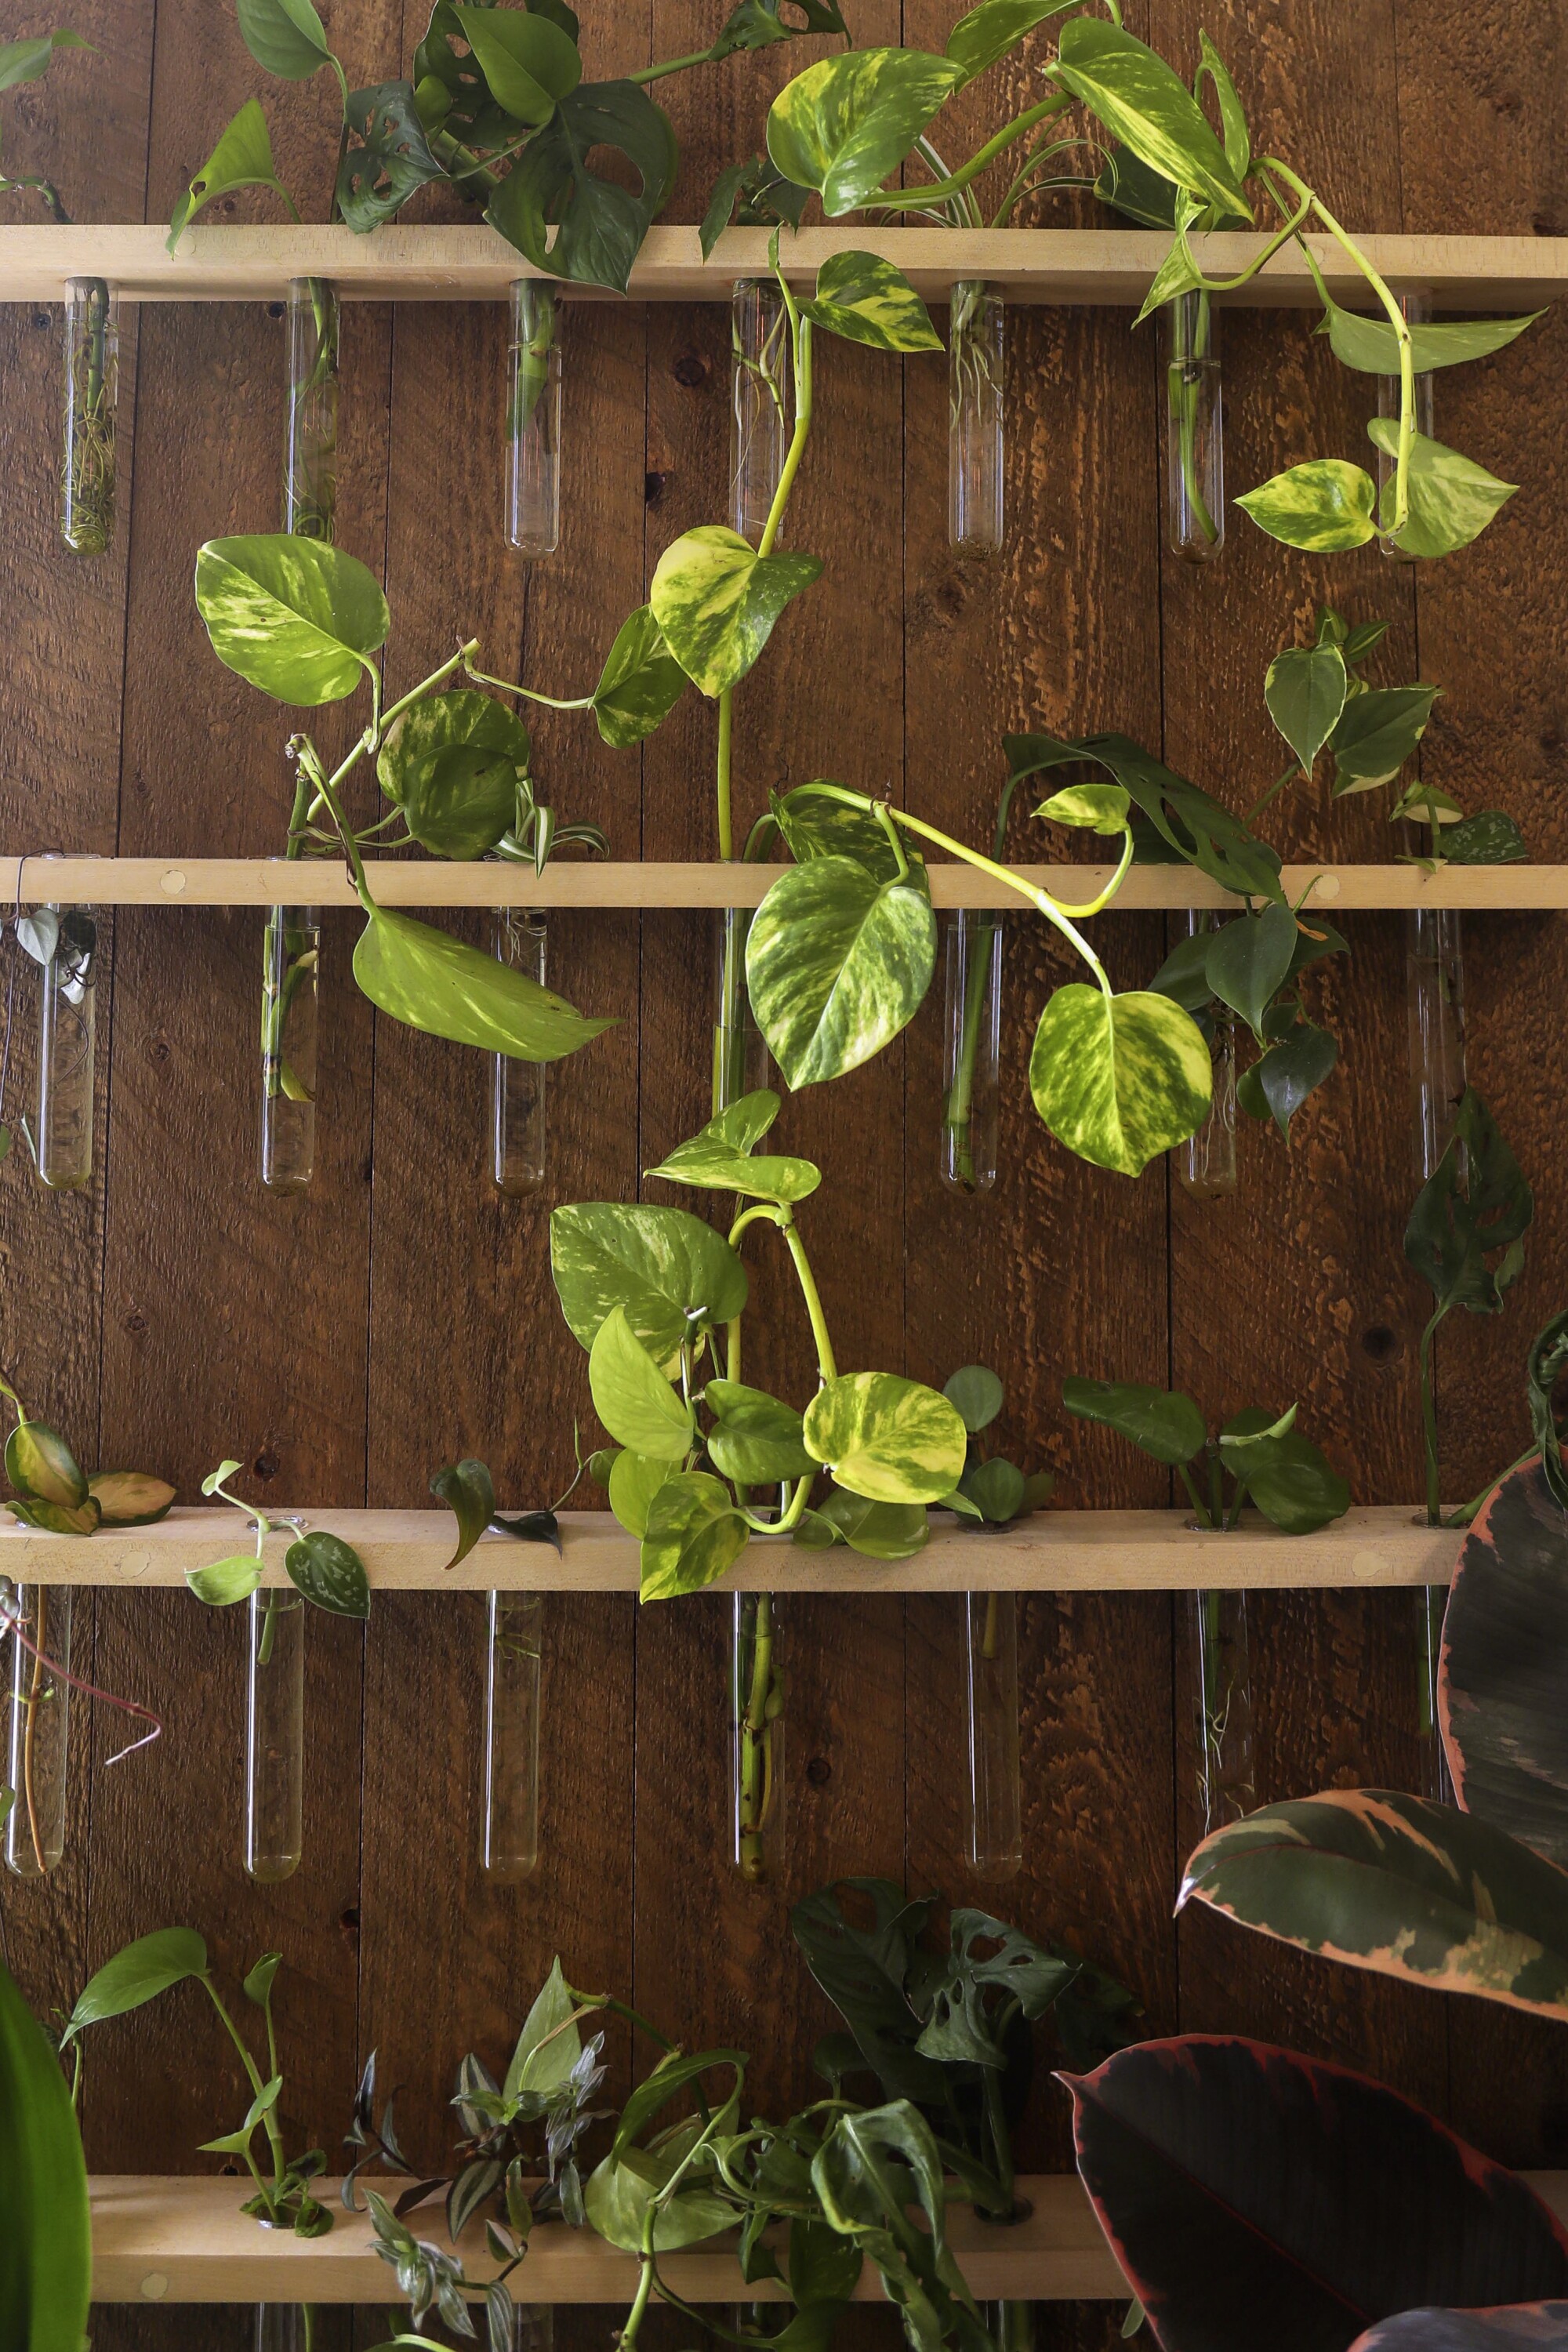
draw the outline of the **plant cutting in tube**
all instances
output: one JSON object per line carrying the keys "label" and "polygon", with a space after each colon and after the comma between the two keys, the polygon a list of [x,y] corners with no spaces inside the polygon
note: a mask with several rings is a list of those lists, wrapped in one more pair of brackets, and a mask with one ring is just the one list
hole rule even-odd
{"label": "plant cutting in tube", "polygon": [[[526,729],[494,698],[466,688],[437,692],[478,649],[471,640],[389,708],[374,660],[391,627],[385,599],[368,567],[324,542],[283,534],[208,541],[197,554],[195,600],[215,650],[226,666],[279,702],[310,708],[343,700],[368,682],[372,715],[342,761],[331,773],[309,735],[296,734],[288,747],[298,772],[286,855],[288,860],[343,854],[367,920],[353,958],[355,982],[379,1009],[417,1029],[494,1053],[545,1063],[574,1052],[614,1024],[584,1016],[536,982],[431,926],[375,903],[362,857],[364,847],[416,842],[436,855],[471,860],[489,852],[523,855],[519,830],[538,845],[538,814],[529,780],[530,743]],[[362,832],[351,825],[341,798],[348,779],[364,759],[372,759],[393,812]]]}

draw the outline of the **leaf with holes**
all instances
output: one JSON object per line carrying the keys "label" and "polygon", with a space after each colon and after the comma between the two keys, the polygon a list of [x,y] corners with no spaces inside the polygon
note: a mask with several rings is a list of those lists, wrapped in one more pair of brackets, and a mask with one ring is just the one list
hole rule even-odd
{"label": "leaf with holes", "polygon": [[341,215],[351,229],[364,234],[390,219],[420,187],[443,176],[443,168],[430,151],[412,86],[408,81],[389,81],[351,92],[343,114],[353,142],[344,151],[337,176],[337,200]]}
{"label": "leaf with holes", "polygon": [[[485,219],[539,268],[560,279],[604,286],[623,294],[649,226],[669,197],[679,162],[674,131],[661,109],[634,82],[581,84],[557,106],[548,124],[530,140],[488,205]],[[628,161],[641,183],[640,195],[592,168],[594,150],[608,150]]]}
{"label": "leaf with holes", "polygon": [[249,186],[268,186],[292,205],[288,191],[278,178],[266,117],[258,100],[247,100],[226,128],[208,159],[176,202],[165,244],[172,254],[195,216],[209,203]]}

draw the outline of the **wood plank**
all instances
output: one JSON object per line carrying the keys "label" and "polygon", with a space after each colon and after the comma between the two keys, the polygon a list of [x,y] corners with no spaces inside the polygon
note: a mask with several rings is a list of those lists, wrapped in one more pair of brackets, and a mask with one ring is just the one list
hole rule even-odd
{"label": "wood plank", "polygon": [[[799,1549],[779,1539],[756,1538],[721,1584],[724,1591],[780,1589],[801,1592],[959,1592],[973,1589],[1048,1591],[1186,1591],[1214,1586],[1354,1590],[1449,1580],[1462,1538],[1426,1527],[1421,1510],[1413,1505],[1357,1508],[1313,1536],[1285,1538],[1249,1510],[1229,1535],[1198,1530],[1183,1509],[1050,1509],[1012,1528],[971,1534],[942,1514],[925,1548],[908,1561],[885,1561]],[[561,1516],[562,1550],[489,1533],[460,1566],[448,1571],[454,1521],[444,1510],[311,1508],[301,1524],[338,1535],[361,1551],[372,1586],[386,1591],[636,1591],[637,1547],[607,1512],[569,1511]],[[239,1523],[229,1514],[210,1508],[179,1507],[155,1527],[102,1531],[90,1538],[54,1536],[8,1525],[0,1530],[0,1575],[53,1585],[163,1588],[179,1586],[187,1572],[234,1549]],[[281,1558],[291,1535],[282,1529],[268,1538],[263,1583],[277,1588],[288,1581]]]}
{"label": "wood plank", "polygon": [[[374,898],[390,906],[482,909],[499,906],[664,910],[757,906],[779,872],[776,865],[683,861],[555,862],[538,877],[530,866],[371,858],[364,865]],[[173,856],[0,857],[0,903],[134,906],[264,908],[275,903],[280,881],[277,857]],[[1568,865],[1445,867],[1431,877],[1408,865],[1325,863],[1284,866],[1281,881],[1289,898],[1344,913],[1429,907],[1494,912],[1568,910]],[[1242,901],[1192,867],[1152,866],[1132,867],[1105,913],[1236,907]],[[936,908],[1000,908],[1030,915],[1016,891],[964,864],[939,859],[928,867]],[[1096,896],[1113,878],[1110,866],[1019,863],[1009,868],[1027,887],[1046,888],[1070,907]],[[359,903],[346,868],[321,861],[304,868],[312,904],[348,910]]]}
{"label": "wood plank", "polygon": [[[68,277],[94,273],[112,279],[126,302],[259,301],[282,297],[292,277],[329,277],[346,300],[429,302],[502,301],[517,278],[544,276],[488,226],[386,226],[365,236],[317,224],[236,226],[197,222],[172,257],[163,225],[0,227],[0,302],[60,301]],[[846,249],[870,250],[896,263],[923,296],[942,300],[956,278],[982,278],[999,285],[1014,303],[1140,306],[1170,241],[1159,232],[1108,227],[967,230],[859,226],[805,228],[784,245],[784,264],[792,281],[809,286],[823,260]],[[1369,261],[1392,283],[1426,288],[1445,309],[1510,311],[1556,299],[1568,284],[1568,236],[1372,236],[1357,238]],[[704,262],[695,227],[665,222],[651,229],[631,276],[630,299],[659,303],[728,303],[731,280],[766,271],[768,232],[729,229]],[[1318,298],[1306,263],[1292,247],[1228,300],[1242,308],[1314,308]],[[1332,295],[1356,308],[1373,307],[1364,280],[1326,236],[1308,239]],[[1194,241],[1211,275],[1229,277],[1247,266],[1264,240],[1256,235],[1229,233]],[[572,285],[571,301],[621,302],[609,289]]]}
{"label": "wood plank", "polygon": [[[174,2305],[212,2302],[387,2303],[395,2300],[389,2273],[374,2252],[369,2216],[342,2211],[335,2179],[322,2183],[321,2193],[335,2215],[330,2234],[311,2242],[265,2231],[240,2211],[237,2184],[227,2179],[100,2176],[91,2181],[96,2300]],[[951,2210],[949,2242],[975,2298],[1039,2299],[1125,2294],[1125,2286],[1078,2178],[1068,2175],[1023,2177],[1018,2189],[1035,2209],[1026,2221],[1003,2229],[984,2223],[965,2206]],[[638,2262],[595,2235],[556,2223],[539,2226],[513,2289],[540,2303],[628,2305],[636,2289]],[[742,2282],[731,2233],[660,2261],[661,2275],[689,2302],[787,2301],[782,2281]],[[470,2280],[481,2280],[493,2271],[478,2221],[458,2242]],[[881,2301],[880,2277],[868,2262],[855,2293],[859,2302]],[[405,2183],[373,2178],[373,2184],[390,2198]]]}

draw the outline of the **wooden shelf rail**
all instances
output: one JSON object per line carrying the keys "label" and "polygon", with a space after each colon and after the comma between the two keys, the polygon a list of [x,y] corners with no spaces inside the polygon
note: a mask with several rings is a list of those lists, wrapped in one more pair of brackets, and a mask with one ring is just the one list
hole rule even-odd
{"label": "wooden shelf rail", "polygon": [[[689,909],[755,906],[784,867],[775,864],[597,862],[562,858],[537,877],[531,866],[505,863],[388,859],[365,861],[372,895],[388,906],[456,908],[518,905],[579,909]],[[0,908],[17,903],[113,906],[268,907],[287,894],[290,902],[348,908],[358,904],[346,867],[333,859],[289,865],[279,858],[139,858],[13,856],[0,859]],[[1446,866],[1431,877],[1412,865],[1287,866],[1281,881],[1293,904],[1310,890],[1309,904],[1338,913],[1423,907],[1500,911],[1568,910],[1568,866]],[[1241,903],[1208,877],[1184,865],[1133,866],[1108,911],[1217,908]],[[937,908],[1025,908],[1016,894],[964,864],[946,861],[930,866],[932,899]],[[1066,864],[1018,866],[1020,878],[1071,903],[1091,898],[1113,874],[1110,866]]]}
{"label": "wooden shelf rail", "polygon": [[[1312,1537],[1284,1537],[1250,1511],[1229,1535],[1198,1530],[1184,1510],[1047,1510],[1011,1528],[983,1532],[940,1517],[926,1549],[907,1561],[881,1561],[838,1548],[810,1551],[784,1539],[753,1538],[720,1589],[815,1592],[1261,1589],[1413,1587],[1450,1582],[1463,1538],[1452,1531],[1431,1530],[1414,1505],[1358,1508]],[[358,1549],[375,1590],[482,1592],[494,1589],[633,1593],[638,1587],[638,1547],[606,1511],[563,1514],[562,1549],[489,1533],[458,1570],[447,1570],[455,1523],[446,1511],[303,1509],[306,1525],[335,1533]],[[100,1530],[90,1538],[48,1535],[0,1520],[0,1577],[45,1585],[179,1587],[186,1572],[247,1547],[232,1511],[178,1506],[157,1526]],[[265,1583],[281,1586],[289,1530],[280,1528],[267,1543]]]}
{"label": "wooden shelf rail", "polygon": [[[250,301],[282,299],[293,278],[324,276],[349,299],[412,301],[500,300],[515,279],[542,275],[488,226],[387,226],[363,236],[342,226],[195,225],[171,257],[163,224],[9,226],[0,229],[0,300],[59,302],[70,277],[105,277],[131,301]],[[784,241],[784,266],[794,281],[810,283],[824,258],[848,248],[871,249],[897,264],[925,297],[944,301],[954,279],[984,278],[1016,303],[1140,306],[1170,241],[1163,233],[1124,228],[965,230],[865,224],[806,229]],[[1368,236],[1359,241],[1369,260],[1396,287],[1426,291],[1440,310],[1516,310],[1550,301],[1568,288],[1568,237]],[[768,231],[730,229],[704,263],[696,227],[655,226],[631,274],[634,300],[728,301],[733,278],[766,273]],[[1253,308],[1312,308],[1318,299],[1303,258],[1292,246],[1231,299]],[[1309,240],[1333,296],[1360,309],[1373,307],[1366,285],[1331,239]],[[1246,267],[1264,240],[1256,234],[1220,234],[1200,241],[1209,274],[1228,278]],[[603,289],[572,286],[570,299],[616,299]]]}
{"label": "wooden shelf rail", "polygon": [[[291,2303],[386,2305],[395,2299],[391,2272],[374,2252],[368,2217],[344,2213],[333,2181],[319,2191],[335,2212],[333,2230],[312,2242],[265,2231],[239,2210],[241,2186],[231,2179],[104,2176],[92,2180],[94,2301],[144,2304]],[[1125,2299],[1129,2291],[1076,2175],[1020,2176],[1016,2188],[1034,2209],[1026,2221],[1004,2229],[987,2225],[962,2208],[951,2216],[951,2243],[976,2300]],[[637,2258],[611,2248],[592,2233],[549,2223],[536,2231],[513,2292],[541,2304],[628,2305],[636,2287]],[[743,2286],[731,2238],[661,2258],[661,2268],[674,2292],[697,2304],[787,2299],[779,2282]],[[1568,2218],[1568,2173],[1526,2173],[1525,2177],[1560,2217]],[[492,2272],[477,2222],[459,2242],[468,2276],[481,2281]],[[856,2300],[881,2300],[880,2280],[868,2262],[860,2275]],[[444,2239],[444,2219],[434,2203],[428,2234]],[[400,2184],[374,2184],[391,2197]]]}

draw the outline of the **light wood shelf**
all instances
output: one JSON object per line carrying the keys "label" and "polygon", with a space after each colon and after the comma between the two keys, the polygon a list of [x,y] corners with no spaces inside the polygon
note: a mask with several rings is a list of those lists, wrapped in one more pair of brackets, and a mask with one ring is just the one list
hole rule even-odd
{"label": "light wood shelf", "polygon": [[[1075,1591],[1413,1587],[1450,1582],[1463,1538],[1453,1531],[1431,1530],[1414,1505],[1357,1508],[1315,1536],[1284,1537],[1250,1511],[1229,1535],[1200,1531],[1184,1510],[1046,1510],[1011,1528],[971,1532],[941,1517],[925,1549],[910,1560],[881,1562],[840,1548],[815,1552],[782,1539],[753,1539],[718,1589],[812,1592],[960,1592],[971,1590]],[[458,1570],[447,1571],[455,1523],[445,1510],[303,1510],[307,1526],[337,1534],[360,1550],[373,1590],[484,1592],[492,1589],[633,1593],[638,1587],[638,1547],[606,1511],[562,1514],[563,1549],[489,1533]],[[68,1538],[0,1522],[0,1575],[28,1584],[154,1588],[182,1586],[186,1571],[249,1548],[237,1514],[216,1508],[177,1507],[158,1525]],[[279,1528],[267,1545],[265,1583],[286,1583],[283,1558],[293,1532]]]}
{"label": "light wood shelf", "polygon": [[[541,275],[488,226],[386,226],[365,236],[326,226],[234,226],[196,224],[171,257],[163,225],[7,226],[0,229],[0,300],[59,301],[70,277],[103,276],[130,301],[252,301],[282,298],[292,278],[326,276],[348,299],[424,301],[501,299],[514,279]],[[954,279],[984,278],[1017,303],[1140,306],[1170,241],[1163,233],[1126,228],[964,230],[865,224],[806,229],[784,240],[784,266],[793,281],[809,283],[824,258],[850,247],[873,250],[896,263],[926,298],[944,300]],[[1359,239],[1367,258],[1395,286],[1427,291],[1440,310],[1513,310],[1550,301],[1568,288],[1568,237],[1371,235]],[[695,227],[655,226],[631,274],[634,300],[727,301],[733,278],[767,271],[768,231],[729,229],[705,263]],[[1231,299],[1252,308],[1312,308],[1318,299],[1303,258],[1292,246]],[[1309,239],[1333,296],[1363,309],[1373,305],[1366,285],[1331,238]],[[1264,240],[1256,234],[1224,234],[1198,241],[1210,275],[1232,276],[1247,265]],[[620,299],[600,289],[570,286],[571,299]]]}
{"label": "light wood shelf", "polygon": [[[103,2177],[92,2180],[94,2301],[170,2304],[285,2302],[388,2305],[397,2300],[393,2273],[375,2253],[369,2217],[343,2212],[335,2181],[318,2186],[335,2216],[332,2231],[313,2242],[264,2231],[238,2210],[246,2185],[234,2179]],[[1021,2178],[1017,2189],[1035,2207],[1027,2221],[1004,2228],[983,2224],[965,2208],[951,2216],[951,2242],[976,2299],[1061,2299],[1125,2295],[1126,2287],[1076,2175]],[[551,2223],[537,2229],[513,2292],[535,2303],[628,2305],[636,2289],[637,2263],[588,2231]],[[787,2300],[778,2282],[743,2284],[731,2236],[660,2260],[661,2273],[687,2301],[706,2304]],[[495,2271],[476,2223],[459,2242],[467,2274],[480,2283]],[[445,2214],[437,2200],[408,2218],[415,2231],[446,2246]],[[856,2299],[882,2300],[879,2276],[868,2261],[862,2271]],[[402,2183],[372,2179],[378,2192],[394,2198]]]}
{"label": "light wood shelf", "polygon": [[[365,861],[372,896],[386,906],[461,908],[516,905],[576,909],[693,909],[755,906],[785,867],[776,864],[597,862],[562,858],[537,877],[530,865],[424,859]],[[332,859],[289,865],[281,859],[148,858],[15,856],[0,858],[0,910],[16,904],[267,908],[287,891],[290,902],[348,908],[358,904],[346,866]],[[1425,907],[1500,911],[1568,910],[1568,866],[1446,866],[1431,877],[1412,865],[1286,866],[1280,879],[1289,898],[1334,913]],[[1226,907],[1241,901],[1191,866],[1151,865],[1132,867],[1107,912]],[[928,867],[935,907],[1026,908],[1016,894],[965,864],[946,860]],[[1018,866],[1019,878],[1070,903],[1091,899],[1115,871],[1110,866],[1064,864]]]}

